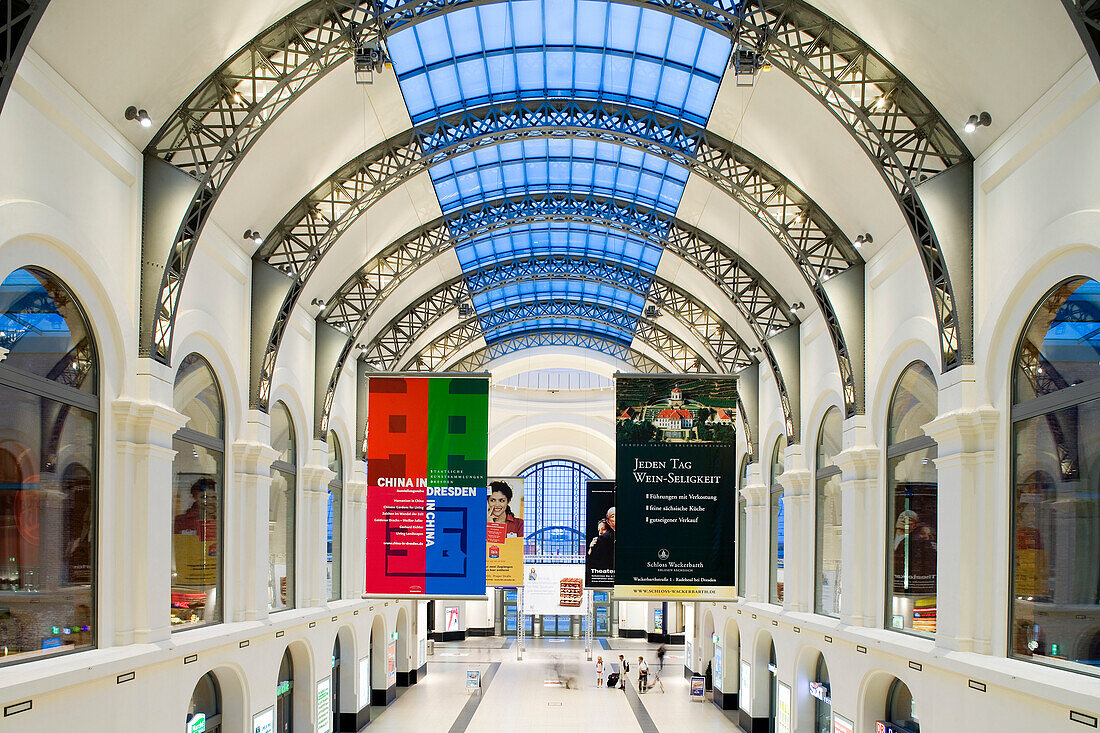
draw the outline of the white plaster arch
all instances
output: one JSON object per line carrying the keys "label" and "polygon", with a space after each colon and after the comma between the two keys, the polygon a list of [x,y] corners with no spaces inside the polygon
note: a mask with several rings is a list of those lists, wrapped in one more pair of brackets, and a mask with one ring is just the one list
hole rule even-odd
{"label": "white plaster arch", "polygon": [[[884,443],[889,406],[899,378],[910,364],[920,361],[929,367],[938,385],[942,382],[939,368],[940,360],[934,336],[936,327],[930,319],[923,317],[914,317],[901,324],[892,332],[891,340],[884,352],[888,354],[882,361],[868,411],[873,437]],[[906,334],[917,334],[916,338]],[[927,338],[932,333],[932,341]]]}
{"label": "white plaster arch", "polygon": [[[519,450],[512,454],[501,473],[505,475],[515,475],[534,464],[549,460],[561,459],[575,461],[585,466],[601,477],[610,477],[614,475],[614,467],[608,462],[595,453],[581,450],[577,447],[559,444],[545,444]],[[501,446],[500,451],[506,455],[505,446]]]}
{"label": "white plaster arch", "polygon": [[[180,362],[190,353],[197,353],[209,363],[217,380],[223,401],[225,426],[225,443],[227,447],[231,446],[235,436],[243,433],[247,410],[247,402],[238,371],[235,366],[241,363],[227,351],[224,345],[230,342],[222,326],[212,314],[197,310],[186,310],[178,315],[172,364],[173,376],[178,372]],[[226,450],[227,472],[231,470],[228,464],[230,450]]]}
{"label": "white plaster arch", "polygon": [[293,382],[279,378],[281,370],[277,370],[271,393],[269,404],[273,407],[277,402],[281,402],[287,407],[291,419],[294,436],[296,459],[302,467],[312,460],[311,450],[313,433],[312,429],[313,423],[308,418],[310,412],[306,408],[304,403]]}

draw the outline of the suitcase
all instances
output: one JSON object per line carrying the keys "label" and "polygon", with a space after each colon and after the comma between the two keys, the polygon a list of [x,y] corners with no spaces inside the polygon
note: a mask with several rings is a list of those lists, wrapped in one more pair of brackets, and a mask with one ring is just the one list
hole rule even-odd
{"label": "suitcase", "polygon": [[614,689],[618,685],[620,676],[618,672],[613,672],[608,675],[607,681],[607,685],[608,689]]}

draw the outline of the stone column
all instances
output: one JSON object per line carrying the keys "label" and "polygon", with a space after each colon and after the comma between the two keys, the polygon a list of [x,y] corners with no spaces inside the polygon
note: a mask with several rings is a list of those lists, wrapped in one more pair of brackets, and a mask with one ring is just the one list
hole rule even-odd
{"label": "stone column", "polygon": [[344,561],[343,579],[346,598],[358,598],[365,592],[365,547],[367,527],[367,475],[366,462],[357,460],[350,465],[349,479],[345,481],[344,548]]}
{"label": "stone column", "polygon": [[854,626],[880,626],[885,602],[883,574],[885,570],[885,542],[884,533],[885,509],[879,471],[883,460],[882,450],[874,444],[866,415],[858,415],[844,421],[843,436],[844,449],[836,456],[836,465],[841,468],[841,499],[842,521],[841,552],[841,621]]}
{"label": "stone column", "polygon": [[814,568],[814,533],[812,499],[812,473],[804,467],[803,445],[793,445],[786,448],[784,473],[778,479],[784,490],[785,531],[784,536],[784,608],[793,611],[807,611],[812,609]]}
{"label": "stone column", "polygon": [[[937,646],[951,650],[990,653],[993,636],[992,619],[1007,591],[1008,562],[994,564],[995,548],[1009,547],[1003,516],[1006,505],[995,480],[995,442],[999,412],[990,405],[973,406],[974,391],[972,377],[962,372],[958,381],[941,388],[940,415],[922,429],[937,442],[936,464],[938,485],[937,536]],[[973,367],[963,367],[960,372],[972,371]]]}
{"label": "stone column", "polygon": [[117,507],[100,526],[101,534],[112,533],[114,551],[100,562],[113,565],[114,587],[115,644],[148,643],[165,640],[170,636],[172,525],[172,468],[175,452],[172,448],[172,436],[188,419],[173,408],[173,374],[171,369],[150,359],[142,359],[134,384],[135,395],[117,399],[111,405],[116,439],[115,447],[118,464],[117,483],[114,487],[101,487],[101,506]]}
{"label": "stone column", "polygon": [[326,585],[327,569],[327,516],[328,486],[336,474],[325,465],[327,458],[327,445],[321,441],[314,439],[310,454],[311,462],[300,469],[299,478],[301,489],[297,517],[297,552],[295,574],[299,602],[302,607],[319,607],[327,604],[328,596]]}
{"label": "stone column", "polygon": [[244,428],[232,447],[233,480],[227,493],[225,526],[232,529],[225,534],[229,552],[225,560],[224,580],[226,592],[224,618],[229,621],[249,621],[266,619],[268,614],[269,513],[271,477],[271,464],[279,455],[270,445],[270,417],[259,410],[249,410]]}
{"label": "stone column", "polygon": [[746,501],[746,558],[745,563],[747,587],[742,594],[748,601],[768,602],[768,558],[769,536],[768,511],[769,488],[762,482],[761,467],[758,462],[748,465],[746,483],[741,491]]}

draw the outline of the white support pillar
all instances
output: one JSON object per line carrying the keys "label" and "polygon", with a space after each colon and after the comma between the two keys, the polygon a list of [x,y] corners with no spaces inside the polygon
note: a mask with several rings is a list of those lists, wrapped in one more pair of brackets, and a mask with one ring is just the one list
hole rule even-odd
{"label": "white support pillar", "polygon": [[270,445],[270,417],[259,410],[250,410],[240,438],[232,445],[234,476],[230,491],[226,493],[226,513],[225,526],[238,528],[237,536],[227,533],[226,540],[228,553],[224,559],[225,619],[231,621],[249,621],[266,619],[269,609],[269,515],[271,476],[271,464],[279,455]]}
{"label": "white support pillar", "polygon": [[326,586],[327,568],[327,517],[328,487],[336,474],[327,467],[327,446],[323,441],[313,440],[309,456],[312,461],[299,470],[299,479],[301,490],[297,518],[297,538],[299,550],[296,559],[295,575],[300,607],[319,607],[327,604],[328,594]]}
{"label": "white support pillar", "polygon": [[784,489],[785,530],[784,535],[784,609],[802,612],[812,610],[814,568],[814,532],[812,498],[813,481],[811,472],[806,468],[803,454],[804,446],[800,444],[787,447],[785,454],[785,469],[779,480]]}
{"label": "white support pillar", "polygon": [[994,471],[994,450],[999,412],[991,406],[973,406],[975,389],[970,374],[974,367],[958,369],[958,381],[941,389],[941,415],[924,426],[924,432],[938,442],[936,464],[938,487],[937,531],[937,618],[936,645],[945,649],[990,654],[993,636],[992,619],[998,606],[993,600],[1007,597],[1007,586],[992,579],[1007,578],[1008,566],[992,567],[994,553],[989,548],[1010,546],[1002,528],[1007,526],[1007,501],[998,499]]}
{"label": "white support pillar", "polygon": [[746,503],[746,531],[745,564],[748,586],[742,594],[749,601],[768,602],[769,566],[769,553],[768,488],[762,481],[761,463],[753,463],[748,466],[746,484],[742,490]]}
{"label": "white support pillar", "polygon": [[882,452],[873,442],[866,416],[860,415],[844,420],[843,439],[844,449],[836,457],[836,465],[841,468],[841,497],[842,519],[841,550],[841,620],[848,625],[865,627],[879,625],[885,604],[884,588],[885,548],[884,528],[885,516],[884,493],[881,487],[880,472]]}
{"label": "white support pillar", "polygon": [[365,591],[365,549],[367,526],[367,471],[365,461],[353,461],[350,468],[350,477],[345,483],[345,508],[343,536],[344,541],[343,554],[344,565],[343,576],[344,598],[359,598]]}
{"label": "white support pillar", "polygon": [[106,505],[117,508],[115,550],[106,561],[113,563],[118,592],[113,594],[115,624],[114,643],[118,645],[163,641],[170,637],[171,569],[172,545],[172,468],[175,452],[172,448],[172,436],[188,419],[173,408],[173,375],[170,368],[145,358],[135,380],[135,396],[117,399],[111,406],[115,427],[118,480]]}

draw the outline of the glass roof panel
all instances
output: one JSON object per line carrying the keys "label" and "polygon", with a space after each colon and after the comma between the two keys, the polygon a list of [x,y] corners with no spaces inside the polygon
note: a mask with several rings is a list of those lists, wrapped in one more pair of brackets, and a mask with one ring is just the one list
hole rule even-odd
{"label": "glass roof panel", "polygon": [[540,332],[569,332],[600,336],[628,346],[633,341],[633,334],[601,321],[578,319],[552,318],[523,321],[515,321],[499,328],[487,329],[484,334],[486,342],[490,344],[521,335]]}
{"label": "glass roof panel", "polygon": [[503,261],[524,258],[567,255],[574,258],[595,258],[620,262],[650,274],[655,273],[663,249],[649,241],[626,235],[619,231],[593,223],[579,222],[539,222],[531,224],[518,224],[476,237],[455,248],[463,271],[468,271]]}
{"label": "glass roof panel", "polygon": [[674,116],[702,126],[709,116],[732,45],[724,35],[654,9],[597,0],[513,0],[460,9],[390,33],[386,43],[414,124],[483,104],[546,98],[582,99],[638,106]]}
{"label": "glass roof panel", "polygon": [[533,303],[543,303],[557,300],[578,302],[615,308],[637,315],[641,313],[645,300],[640,294],[606,283],[563,278],[546,278],[548,279],[515,280],[475,294],[472,299],[476,312],[483,316],[494,310]]}
{"label": "glass roof panel", "polygon": [[670,214],[676,211],[688,177],[686,169],[650,153],[606,142],[574,139],[535,139],[502,143],[457,156],[432,167],[430,172],[443,212],[448,213],[492,199],[542,193],[568,193],[580,196],[609,197],[658,209]]}

